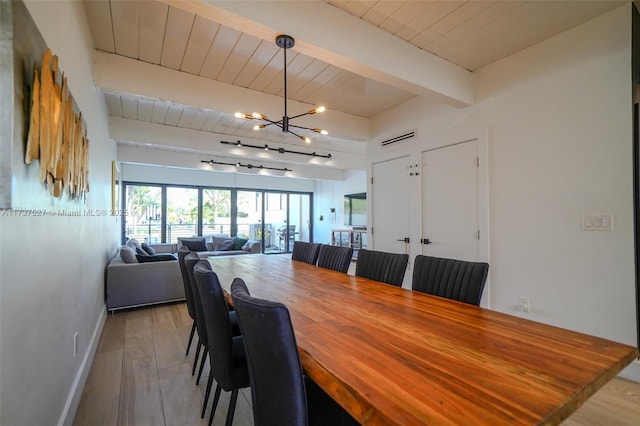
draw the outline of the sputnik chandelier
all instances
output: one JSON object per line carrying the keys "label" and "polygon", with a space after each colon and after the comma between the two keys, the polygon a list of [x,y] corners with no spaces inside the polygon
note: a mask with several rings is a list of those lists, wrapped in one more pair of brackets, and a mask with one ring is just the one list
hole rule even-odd
{"label": "sputnik chandelier", "polygon": [[307,143],[311,142],[310,138],[301,135],[291,130],[291,128],[309,130],[324,135],[329,133],[325,130],[317,128],[312,128],[291,124],[290,121],[297,118],[323,112],[325,111],[325,106],[320,106],[305,113],[289,117],[287,110],[287,49],[293,47],[295,43],[294,38],[288,35],[277,35],[276,40],[277,46],[283,49],[284,57],[284,114],[281,120],[277,121],[273,121],[263,114],[256,112],[249,114],[236,112],[234,117],[252,120],[254,119],[264,121],[264,123],[254,126],[254,130],[258,130],[273,125],[279,127],[283,133],[289,133],[299,138]]}

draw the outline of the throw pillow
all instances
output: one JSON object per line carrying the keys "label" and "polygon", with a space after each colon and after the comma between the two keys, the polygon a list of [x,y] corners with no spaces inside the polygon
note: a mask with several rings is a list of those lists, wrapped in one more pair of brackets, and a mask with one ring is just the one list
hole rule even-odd
{"label": "throw pillow", "polygon": [[242,247],[241,249],[245,251],[250,252],[255,242],[251,240],[248,240]]}
{"label": "throw pillow", "polygon": [[127,241],[127,245],[131,246],[135,250],[141,248],[141,246],[139,242],[135,239],[130,239]]}
{"label": "throw pillow", "polygon": [[136,254],[142,256],[149,256],[149,255],[146,251],[141,248],[136,248]]}
{"label": "throw pillow", "polygon": [[190,251],[208,251],[205,240],[204,238],[195,238],[193,239],[181,239],[182,244],[187,247]]}
{"label": "throw pillow", "polygon": [[222,251],[228,251],[233,249],[234,243],[232,239],[228,239],[226,240],[225,240],[219,244],[219,250]]}
{"label": "throw pillow", "polygon": [[226,235],[215,235],[211,237],[213,248],[214,251],[221,250],[220,248],[220,244],[224,241],[230,239],[230,237]]}
{"label": "throw pillow", "polygon": [[233,238],[233,249],[236,250],[241,250],[243,246],[248,240],[243,238],[237,237],[237,236]]}
{"label": "throw pillow", "polygon": [[138,263],[134,249],[127,245],[123,245],[120,249],[120,256],[125,263]]}
{"label": "throw pillow", "polygon": [[156,250],[148,244],[147,243],[143,243],[142,242],[141,247],[148,255],[152,255],[156,254]]}
{"label": "throw pillow", "polygon": [[153,262],[166,261],[177,260],[177,258],[172,254],[157,254],[153,255],[148,255],[146,256],[136,255],[137,260],[141,263],[148,262]]}

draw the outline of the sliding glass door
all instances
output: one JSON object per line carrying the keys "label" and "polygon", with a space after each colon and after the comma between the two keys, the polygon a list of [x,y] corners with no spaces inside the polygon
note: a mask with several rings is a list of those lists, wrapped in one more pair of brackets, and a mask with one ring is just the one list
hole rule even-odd
{"label": "sliding glass door", "polygon": [[151,243],[176,243],[179,237],[222,235],[239,237],[261,241],[264,253],[286,253],[292,251],[294,240],[310,242],[313,238],[311,226],[312,198],[311,193],[297,193],[257,190],[240,190],[229,188],[214,188],[204,187],[130,183],[124,181],[124,188],[126,197],[125,205],[129,213],[123,222],[123,241],[128,237]]}
{"label": "sliding glass door", "polygon": [[197,188],[176,187],[166,187],[166,223],[165,227],[166,231],[166,242],[177,243],[179,237],[190,237],[195,235],[199,235],[198,228],[198,207],[199,205]]}
{"label": "sliding glass door", "polygon": [[123,227],[123,233],[129,238],[135,239],[141,242],[154,243],[158,243],[162,241],[162,229],[161,225],[162,213],[164,210],[162,202],[162,187],[151,185],[126,185],[125,204],[128,214],[124,216]]}
{"label": "sliding glass door", "polygon": [[267,192],[265,195],[266,199],[265,208],[265,223],[270,224],[271,228],[275,230],[275,234],[271,245],[266,247],[266,252],[292,252],[294,241],[303,241],[308,242],[312,241],[311,218],[311,198],[310,194],[293,193]]}
{"label": "sliding glass door", "polygon": [[277,253],[289,251],[289,244],[287,226],[287,193],[278,193],[266,192],[265,197],[266,201],[264,206],[265,212],[265,222],[272,231],[272,235],[269,246],[266,246],[265,253]]}
{"label": "sliding glass door", "polygon": [[262,224],[262,201],[263,197],[261,191],[237,191],[237,207],[236,218],[237,228],[236,235],[248,239],[262,241],[262,235],[263,231]]}
{"label": "sliding glass door", "polygon": [[231,197],[232,191],[228,189],[220,189],[204,188],[202,191],[202,230],[201,235],[231,235]]}

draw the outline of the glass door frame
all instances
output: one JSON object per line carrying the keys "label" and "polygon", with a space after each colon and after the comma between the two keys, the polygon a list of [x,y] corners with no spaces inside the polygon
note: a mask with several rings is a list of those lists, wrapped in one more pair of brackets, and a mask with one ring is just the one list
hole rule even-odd
{"label": "glass door frame", "polygon": [[[291,220],[291,195],[297,195],[303,199],[308,196],[308,218],[303,219],[308,221],[308,238],[304,238],[303,241],[313,242],[313,221],[314,201],[313,192],[295,191],[282,191],[271,189],[241,188],[200,185],[156,183],[133,181],[122,181],[121,205],[126,207],[126,191],[129,186],[148,186],[160,188],[160,207],[162,211],[160,217],[161,242],[165,244],[167,237],[166,227],[167,217],[167,188],[173,187],[198,190],[197,231],[201,235],[204,226],[203,209],[203,191],[209,189],[230,191],[230,236],[237,234],[238,228],[237,215],[238,211],[237,202],[239,191],[260,193],[262,198],[261,215],[260,239],[262,253],[265,253],[265,229],[266,207],[268,194],[278,194],[285,199],[284,207],[285,213],[285,220],[287,225],[283,250],[276,251],[268,254],[283,253],[289,253],[293,250],[288,227]],[[121,238],[124,245],[126,234],[126,218],[121,223]]]}

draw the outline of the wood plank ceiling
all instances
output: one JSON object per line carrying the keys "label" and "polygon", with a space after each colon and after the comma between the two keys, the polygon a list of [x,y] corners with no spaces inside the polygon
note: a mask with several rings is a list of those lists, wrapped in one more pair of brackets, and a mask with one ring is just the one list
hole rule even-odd
{"label": "wood plank ceiling", "polygon": [[[149,0],[85,0],[85,6],[93,38],[95,49],[231,85],[279,97],[283,96],[283,51],[276,46],[273,39],[264,40],[195,14],[172,0],[155,1]],[[329,4],[409,43],[472,72],[484,66],[546,39],[626,3],[620,1],[372,1],[330,0]],[[338,67],[319,59],[296,52],[295,48],[287,52],[288,99],[312,105],[324,105],[329,109],[369,119],[414,97],[412,93]],[[258,137],[252,129],[254,122],[237,119],[227,112],[205,110],[191,105],[146,97],[139,94],[114,90],[104,90],[110,116],[238,137]],[[260,138],[266,141],[280,141],[282,133],[275,129],[269,132],[260,132]],[[328,144],[330,136],[319,141]]]}

